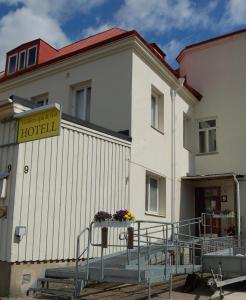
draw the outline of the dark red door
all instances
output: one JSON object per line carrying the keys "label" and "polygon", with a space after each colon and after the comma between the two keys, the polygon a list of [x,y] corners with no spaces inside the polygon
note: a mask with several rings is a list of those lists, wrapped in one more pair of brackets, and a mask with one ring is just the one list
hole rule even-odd
{"label": "dark red door", "polygon": [[201,217],[202,213],[206,213],[207,214],[205,218],[206,228],[202,227],[202,229],[201,227],[202,233],[215,234],[219,236],[221,232],[221,224],[220,219],[213,218],[211,215],[217,213],[218,215],[221,209],[221,196],[220,187],[204,187],[202,188],[196,188],[195,192],[196,194],[195,207],[196,217]]}

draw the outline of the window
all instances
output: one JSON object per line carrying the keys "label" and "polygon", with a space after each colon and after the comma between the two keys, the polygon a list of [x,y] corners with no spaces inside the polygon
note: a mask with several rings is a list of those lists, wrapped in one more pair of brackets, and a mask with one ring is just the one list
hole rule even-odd
{"label": "window", "polygon": [[85,87],[75,88],[74,91],[74,116],[82,120],[90,121],[90,117],[91,97],[91,87],[89,86],[83,86]]}
{"label": "window", "polygon": [[216,132],[216,120],[214,119],[210,119],[212,120],[199,121],[199,153],[209,153],[217,151]]}
{"label": "window", "polygon": [[32,101],[36,104],[40,106],[47,105],[48,103],[48,93],[44,93],[46,94],[42,94],[31,98]]}
{"label": "window", "polygon": [[164,96],[154,88],[152,88],[151,99],[151,127],[158,130],[159,131],[163,132],[164,128]]}
{"label": "window", "polygon": [[192,140],[191,129],[192,131],[191,124],[191,119],[188,115],[184,113],[183,116],[183,147],[188,150],[191,151],[192,147]]}
{"label": "window", "polygon": [[17,54],[16,54],[9,56],[8,67],[8,74],[11,74],[15,72],[17,67]]}
{"label": "window", "polygon": [[165,215],[166,195],[166,183],[165,178],[150,174],[146,174],[146,212],[148,213],[160,215]]}
{"label": "window", "polygon": [[25,68],[26,58],[26,50],[24,50],[20,52],[19,55],[18,70],[23,70]]}
{"label": "window", "polygon": [[36,64],[37,46],[35,46],[33,47],[28,49],[27,67],[29,67],[35,64]]}

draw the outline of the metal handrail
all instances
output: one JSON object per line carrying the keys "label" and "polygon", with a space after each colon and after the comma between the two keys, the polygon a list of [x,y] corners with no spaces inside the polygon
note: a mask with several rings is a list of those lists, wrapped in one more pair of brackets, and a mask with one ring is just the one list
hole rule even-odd
{"label": "metal handrail", "polygon": [[[77,237],[76,259],[75,274],[75,278],[76,292],[75,290],[76,296],[79,294],[81,285],[79,283],[79,261],[86,251],[87,252],[86,263],[86,279],[88,282],[89,276],[89,267],[90,249],[91,231],[89,227],[86,227],[81,231]],[[87,245],[83,250],[81,253],[80,249],[80,241],[82,236],[86,234],[86,231],[88,234],[87,241]]]}

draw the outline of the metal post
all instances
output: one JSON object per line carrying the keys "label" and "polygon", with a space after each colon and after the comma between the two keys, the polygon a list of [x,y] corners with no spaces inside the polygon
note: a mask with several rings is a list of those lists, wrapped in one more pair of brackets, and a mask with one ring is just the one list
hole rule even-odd
{"label": "metal post", "polygon": [[213,229],[212,224],[212,216],[210,213],[210,236],[212,239],[212,233]]}
{"label": "metal post", "polygon": [[140,222],[138,222],[138,281],[140,284],[141,280],[140,265]]}
{"label": "metal post", "polygon": [[151,253],[151,238],[149,239],[147,239],[148,255],[148,299],[150,300],[151,298],[151,281],[150,266],[150,261],[151,257],[150,259]]}
{"label": "metal post", "polygon": [[169,299],[172,299],[172,258],[170,254],[169,256],[169,260],[170,272],[169,287]]}
{"label": "metal post", "polygon": [[104,268],[103,255],[103,251],[104,249],[102,245],[101,248],[101,279],[103,282],[104,276]]}
{"label": "metal post", "polygon": [[87,259],[86,274],[86,279],[88,282],[89,278],[89,267],[90,251],[90,240],[91,242],[90,237],[90,231],[88,228],[88,239],[87,254]]}
{"label": "metal post", "polygon": [[193,273],[195,270],[195,243],[194,238],[193,236],[192,247],[192,259],[193,269]]}
{"label": "metal post", "polygon": [[168,226],[166,223],[166,239],[165,254],[165,276],[167,279],[167,271],[168,257]]}

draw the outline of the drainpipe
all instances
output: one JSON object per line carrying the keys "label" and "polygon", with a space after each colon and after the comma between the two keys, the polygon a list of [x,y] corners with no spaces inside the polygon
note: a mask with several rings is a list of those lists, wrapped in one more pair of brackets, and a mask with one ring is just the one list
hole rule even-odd
{"label": "drainpipe", "polygon": [[171,202],[172,200],[171,207],[171,221],[175,223],[175,213],[176,205],[175,207],[176,197],[175,185],[176,175],[176,130],[175,113],[176,115],[175,108],[175,102],[176,96],[179,91],[183,86],[185,79],[186,78],[179,78],[179,86],[175,89],[171,88],[170,94],[171,98]]}
{"label": "drainpipe", "polygon": [[233,174],[233,178],[236,185],[237,202],[237,229],[238,241],[240,244],[241,230],[241,214],[240,205],[241,207],[240,202],[240,187],[238,179],[237,179],[235,174]]}

